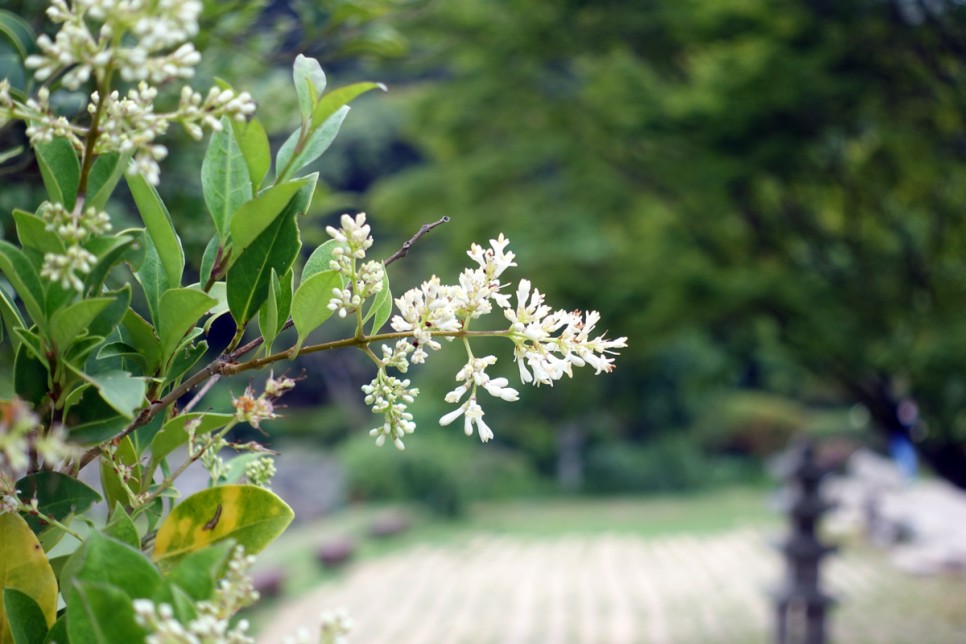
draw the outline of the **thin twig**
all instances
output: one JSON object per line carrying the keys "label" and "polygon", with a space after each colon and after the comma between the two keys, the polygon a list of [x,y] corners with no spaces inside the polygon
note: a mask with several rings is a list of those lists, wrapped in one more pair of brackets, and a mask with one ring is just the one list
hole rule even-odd
{"label": "thin twig", "polygon": [[209,377],[207,381],[198,391],[194,396],[185,406],[182,410],[180,414],[186,414],[190,412],[220,379],[221,375],[216,373]]}
{"label": "thin twig", "polygon": [[417,240],[430,231],[435,228],[450,221],[450,216],[444,216],[437,221],[427,224],[423,224],[413,237],[404,243],[398,251],[384,261],[384,265],[387,266],[399,259],[405,257],[408,253],[412,246]]}

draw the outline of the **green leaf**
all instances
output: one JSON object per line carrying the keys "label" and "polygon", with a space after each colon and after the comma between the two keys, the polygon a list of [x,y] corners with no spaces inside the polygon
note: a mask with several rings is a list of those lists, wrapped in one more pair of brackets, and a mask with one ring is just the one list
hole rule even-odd
{"label": "green leaf", "polygon": [[312,128],[317,127],[326,121],[338,110],[349,103],[360,95],[375,89],[380,89],[385,92],[389,90],[384,84],[373,82],[361,82],[332,91],[324,97],[317,103],[312,114]]}
{"label": "green leaf", "polygon": [[162,364],[166,364],[185,336],[197,323],[204,314],[217,304],[216,300],[200,290],[193,288],[177,288],[166,291],[160,298],[160,311],[157,323],[161,344],[161,352]]}
{"label": "green leaf", "polygon": [[149,235],[144,238],[145,252],[144,259],[136,275],[143,289],[152,321],[157,323],[160,313],[160,299],[163,293],[167,291],[170,284],[167,277],[159,254]]}
{"label": "green leaf", "polygon": [[293,70],[293,77],[298,97],[299,108],[304,121],[308,121],[314,109],[326,86],[326,77],[319,63],[316,59],[299,54],[294,61]]}
{"label": "green leaf", "polygon": [[270,168],[271,160],[271,153],[268,136],[262,124],[256,119],[245,121],[239,121],[232,119],[231,122],[234,135],[241,150],[247,166],[252,186],[253,193],[257,192]]}
{"label": "green leaf", "polygon": [[227,539],[234,539],[249,554],[257,554],[284,531],[294,516],[290,507],[270,491],[252,485],[223,485],[198,492],[179,503],[160,526],[156,538],[153,559],[163,566],[171,566],[181,557]]}
{"label": "green leaf", "polygon": [[126,168],[131,157],[131,153],[120,154],[115,152],[98,155],[89,174],[85,207],[92,207],[100,211],[104,209],[108,201]]}
{"label": "green leaf", "polygon": [[209,316],[205,323],[203,328],[206,335],[210,334],[210,328],[214,321],[225,314],[229,313],[229,308],[227,298],[227,288],[225,282],[215,282],[207,293],[216,300],[216,303],[209,312]]}
{"label": "green leaf", "polygon": [[38,144],[34,147],[38,164],[47,193],[53,202],[62,204],[69,212],[74,208],[80,176],[80,164],[73,146],[66,138],[54,138],[51,142]]}
{"label": "green leaf", "polygon": [[307,208],[315,188],[315,176],[301,182],[302,188],[289,202],[282,212],[250,245],[239,257],[227,277],[227,290],[229,306],[233,317],[239,325],[245,325],[257,312],[268,295],[272,269],[278,274],[285,274],[292,265],[301,246],[296,216]]}
{"label": "green leaf", "polygon": [[114,458],[122,464],[131,468],[131,476],[125,486],[116,470],[112,461],[106,454],[102,454],[99,459],[99,470],[101,486],[108,508],[119,506],[127,507],[131,505],[133,501],[127,490],[135,490],[139,488],[143,473],[143,468],[140,464],[137,451],[132,436],[128,435],[118,442]]}
{"label": "green leaf", "polygon": [[185,262],[183,250],[168,211],[154,187],[140,174],[132,175],[125,173],[128,186],[163,267],[169,286],[180,286]]}
{"label": "green leaf", "polygon": [[109,520],[104,529],[104,534],[130,546],[139,550],[141,546],[140,538],[136,526],[131,518],[120,504],[116,504]]}
{"label": "green leaf", "polygon": [[0,10],[0,37],[14,49],[18,57],[23,60],[36,49],[34,31],[28,22],[18,15],[6,10]]}
{"label": "green leaf", "polygon": [[[178,347],[170,360],[165,380],[165,384],[173,382],[180,378],[206,354],[208,349],[208,343],[203,340],[196,343],[191,341],[184,343]],[[201,329],[196,329],[198,336],[201,332]]]}
{"label": "green leaf", "polygon": [[[43,612],[37,603],[32,597],[21,591],[14,588],[5,588],[3,592],[3,602],[9,625],[11,638],[14,644],[42,644],[48,631],[48,624]],[[4,641],[4,636],[0,634],[0,641]]]}
{"label": "green leaf", "polygon": [[46,224],[39,216],[19,209],[14,209],[13,214],[19,240],[23,248],[32,248],[42,253],[64,254],[65,250],[64,243],[55,232],[46,230]]}
{"label": "green leaf", "polygon": [[219,259],[219,255],[223,248],[220,244],[219,236],[214,236],[208,243],[202,256],[200,271],[200,284],[203,286],[208,284],[215,266],[216,261]]}
{"label": "green leaf", "polygon": [[[83,513],[89,509],[92,505],[101,501],[101,496],[93,489],[76,478],[58,472],[46,471],[27,475],[16,482],[16,489],[20,498],[26,500],[37,498],[39,510],[44,514],[62,522],[68,521],[69,517]],[[58,528],[44,524],[38,517],[24,515],[25,520],[33,532],[39,536],[53,532],[63,533]]]}
{"label": "green leaf", "polygon": [[[0,287],[0,321],[6,326],[11,338],[11,344],[15,353],[19,347],[20,343],[19,337],[12,331],[17,328],[24,328],[25,324],[15,304],[9,299],[7,294],[3,287]],[[2,328],[0,328],[0,341],[3,341],[3,335]]]}
{"label": "green leaf", "polygon": [[198,436],[221,428],[228,424],[233,418],[232,414],[209,413],[195,413],[181,414],[168,420],[154,438],[151,444],[152,459],[157,462],[164,458],[178,447],[186,443],[188,439],[188,435],[184,428],[187,422],[200,419],[200,422],[195,431]]}
{"label": "green leaf", "polygon": [[[57,582],[52,569],[35,535],[21,516],[15,513],[2,513],[0,517],[0,588],[18,590],[32,599],[40,609],[45,622],[45,629],[54,622],[57,605]],[[7,614],[6,600],[0,606],[0,642],[12,642],[11,625]]]}
{"label": "green leaf", "polygon": [[125,284],[122,288],[115,291],[109,291],[104,294],[110,302],[90,323],[87,330],[90,335],[106,337],[112,333],[127,313],[131,298],[131,284]]}
{"label": "green leaf", "polygon": [[23,303],[31,320],[43,330],[45,326],[44,307],[42,301],[44,287],[37,271],[34,266],[20,249],[6,241],[0,240],[0,270],[10,283]]}
{"label": "green leaf", "polygon": [[138,349],[145,361],[147,373],[153,373],[159,364],[161,352],[160,341],[153,327],[132,309],[128,309],[121,323],[124,330],[129,338],[132,345]]}
{"label": "green leaf", "polygon": [[89,295],[95,295],[99,293],[111,269],[119,263],[125,261],[132,265],[132,270],[137,270],[143,263],[146,248],[144,231],[140,229],[133,229],[119,233],[113,237],[91,239],[84,245],[85,249],[92,253],[98,258],[96,263],[84,281],[87,286],[86,291]]}
{"label": "green leaf", "polygon": [[69,638],[66,621],[66,612],[53,625],[48,632],[44,640],[44,644],[65,644],[69,643]]}
{"label": "green leaf", "polygon": [[71,644],[116,644],[122,642],[143,642],[147,634],[136,622],[130,597],[122,589],[110,584],[76,580],[68,587],[67,600],[67,630]]}
{"label": "green leaf", "polygon": [[382,290],[374,296],[371,307],[365,317],[364,321],[373,318],[373,324],[371,330],[371,334],[376,334],[392,315],[393,305],[393,300],[389,283],[388,272],[383,270]]}
{"label": "green leaf", "polygon": [[331,263],[335,258],[334,252],[336,248],[347,248],[347,245],[332,238],[315,249],[306,262],[303,268],[301,276],[301,282],[305,281],[312,276],[323,271],[327,271],[332,270]]}
{"label": "green leaf", "polygon": [[95,530],[71,557],[61,572],[61,585],[68,587],[75,581],[102,583],[115,586],[130,598],[151,597],[162,584],[161,574],[148,558],[137,549]]}
{"label": "green leaf", "polygon": [[59,355],[65,355],[70,346],[79,339],[82,335],[86,335],[88,327],[95,318],[109,305],[115,302],[114,298],[105,297],[82,300],[55,312],[50,319],[50,339]]}
{"label": "green leaf", "polygon": [[253,193],[251,180],[245,158],[230,126],[230,120],[223,116],[221,120],[222,129],[213,133],[202,165],[201,174],[204,198],[222,243],[227,242],[232,214],[243,204],[251,200]]}
{"label": "green leaf", "polygon": [[195,601],[203,601],[209,599],[215,591],[218,582],[224,575],[225,570],[235,544],[235,540],[229,539],[210,546],[190,553],[184,556],[170,571],[167,575],[168,580],[182,589]]}
{"label": "green leaf", "polygon": [[102,399],[112,408],[127,419],[132,419],[136,410],[143,404],[147,387],[145,381],[141,378],[134,377],[128,372],[115,370],[94,374],[86,373],[75,368],[70,367],[79,377],[95,386]]}
{"label": "green leaf", "polygon": [[298,149],[301,134],[300,130],[295,131],[283,144],[277,155],[276,162],[276,168],[279,175],[279,180],[286,180],[317,159],[329,148],[337,135],[350,108],[344,105],[336,111],[316,129],[312,131],[307,141]]}
{"label": "green leaf", "polygon": [[327,305],[329,301],[333,296],[333,290],[342,287],[341,275],[335,271],[329,270],[312,275],[309,279],[302,282],[294,294],[292,305],[292,318],[299,335],[299,346],[305,338],[331,316],[333,312]]}
{"label": "green leaf", "polygon": [[281,330],[291,311],[292,293],[292,270],[287,271],[284,277],[280,280],[273,268],[271,280],[269,284],[269,294],[264,305],[259,310],[259,327],[264,341],[263,345],[266,355],[271,354],[271,347]]}
{"label": "green leaf", "polygon": [[38,360],[33,353],[31,345],[24,341],[24,337],[29,337],[24,329],[16,329],[14,334],[21,339],[21,343],[17,350],[14,360],[14,385],[17,395],[24,400],[28,401],[37,409],[47,397],[48,388],[49,372],[45,362]]}
{"label": "green leaf", "polygon": [[282,213],[287,211],[293,199],[309,182],[305,179],[273,186],[254,199],[246,203],[237,210],[231,221],[232,254],[229,260],[229,268],[243,255],[248,248]]}

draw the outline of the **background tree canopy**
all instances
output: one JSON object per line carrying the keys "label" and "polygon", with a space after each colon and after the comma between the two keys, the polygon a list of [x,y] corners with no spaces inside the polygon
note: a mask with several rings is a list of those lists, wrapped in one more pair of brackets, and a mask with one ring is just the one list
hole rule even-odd
{"label": "background tree canopy", "polygon": [[[760,389],[802,397],[819,385],[828,399],[865,405],[882,434],[911,435],[934,470],[966,487],[966,376],[964,213],[966,201],[966,57],[966,8],[960,2],[775,0],[616,2],[537,2],[517,0],[455,0],[429,4],[401,28],[413,41],[412,82],[397,99],[411,107],[404,134],[423,161],[376,185],[369,195],[371,212],[412,226],[426,217],[427,208],[459,216],[451,235],[468,242],[499,229],[541,262],[539,280],[553,283],[553,296],[597,307],[632,344],[616,375],[566,404],[603,409],[631,437],[692,422],[707,400],[709,386]],[[921,423],[898,413],[904,399],[917,402]]]}

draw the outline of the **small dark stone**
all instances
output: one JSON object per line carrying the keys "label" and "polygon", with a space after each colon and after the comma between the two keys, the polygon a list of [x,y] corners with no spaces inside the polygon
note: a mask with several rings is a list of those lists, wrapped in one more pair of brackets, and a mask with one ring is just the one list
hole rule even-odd
{"label": "small dark stone", "polygon": [[262,598],[271,598],[280,596],[285,579],[285,573],[279,569],[268,569],[254,573],[252,579],[254,588]]}
{"label": "small dark stone", "polygon": [[334,568],[342,566],[352,558],[355,552],[355,543],[351,540],[347,538],[337,538],[322,544],[316,551],[316,558],[325,568]]}
{"label": "small dark stone", "polygon": [[369,532],[370,536],[377,538],[384,538],[393,536],[404,532],[409,529],[409,522],[405,515],[397,512],[382,515],[373,520]]}

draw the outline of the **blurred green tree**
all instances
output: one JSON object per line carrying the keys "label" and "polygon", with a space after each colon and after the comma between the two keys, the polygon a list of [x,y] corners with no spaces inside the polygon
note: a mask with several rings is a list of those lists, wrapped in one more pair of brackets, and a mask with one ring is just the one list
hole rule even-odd
{"label": "blurred green tree", "polygon": [[[523,0],[451,0],[434,4],[403,29],[419,45],[421,82],[411,87],[411,138],[426,161],[375,187],[371,211],[409,223],[431,203],[464,219],[459,234],[468,240],[496,226],[544,260],[543,272],[558,292],[600,308],[632,341],[617,378],[599,384],[612,388],[577,400],[615,410],[614,395],[624,398],[624,421],[639,426],[649,422],[640,411],[654,372],[648,361],[674,337],[698,332],[715,347],[728,349],[745,368],[717,372],[757,387],[768,383],[758,368],[764,337],[775,338],[785,360],[836,386],[844,398],[866,406],[879,432],[911,437],[937,473],[966,488],[966,215],[966,55],[966,5],[948,0],[737,0],[721,4],[689,0],[562,2]],[[900,414],[905,399],[916,401],[921,417]]]}

